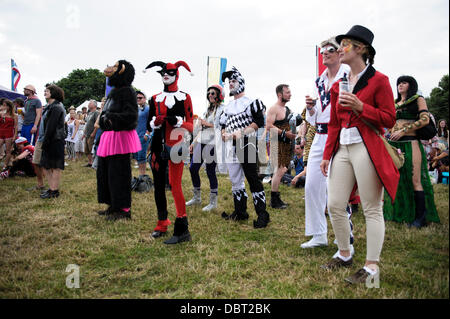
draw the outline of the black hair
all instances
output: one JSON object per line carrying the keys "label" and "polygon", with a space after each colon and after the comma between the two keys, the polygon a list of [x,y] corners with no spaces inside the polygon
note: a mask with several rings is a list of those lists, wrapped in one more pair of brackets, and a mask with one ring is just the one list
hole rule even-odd
{"label": "black hair", "polygon": [[277,97],[280,92],[282,94],[284,88],[289,88],[289,85],[285,84],[280,84],[276,87],[276,91]]}
{"label": "black hair", "polygon": [[50,92],[51,98],[52,98],[59,102],[63,102],[64,100],[64,93],[63,89],[55,85],[49,85],[49,86],[45,88],[48,89]]}
{"label": "black hair", "polygon": [[147,96],[142,92],[138,90],[136,90],[136,95],[140,94],[144,96],[145,97]]}
{"label": "black hair", "polygon": [[207,114],[210,114],[216,110],[216,108],[220,105],[220,101],[221,102],[219,97],[221,93],[219,89],[215,87],[211,87],[207,90],[209,91],[209,89],[214,89],[216,92],[216,99],[215,97],[216,104],[210,103],[207,109]]}
{"label": "black hair", "polygon": [[[448,133],[449,129],[447,123],[448,122],[444,119],[440,119],[437,124],[437,136],[439,137],[443,137],[448,138]],[[440,121],[441,123],[443,120],[446,124],[443,130],[442,129],[440,125]]]}
{"label": "black hair", "polygon": [[24,100],[21,98],[17,98],[14,100],[14,104],[15,103],[19,105],[19,107],[24,107]]}
{"label": "black hair", "polygon": [[395,101],[396,103],[400,101],[401,100],[401,96],[399,92],[398,91],[398,85],[403,82],[405,82],[409,84],[406,99],[407,100],[416,94],[417,94],[418,89],[418,85],[416,80],[411,76],[403,75],[404,76],[400,76],[397,80],[397,98]]}

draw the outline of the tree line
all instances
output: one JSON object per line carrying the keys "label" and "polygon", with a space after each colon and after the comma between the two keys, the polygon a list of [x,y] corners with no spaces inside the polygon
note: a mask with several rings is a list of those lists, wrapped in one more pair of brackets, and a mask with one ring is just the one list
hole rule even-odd
{"label": "tree line", "polygon": [[[73,105],[75,107],[90,99],[94,99],[100,101],[104,95],[106,87],[106,80],[104,74],[97,69],[87,69],[85,70],[75,69],[66,77],[54,83],[63,89],[65,93],[65,106],[68,108]],[[429,109],[437,121],[444,119],[449,123],[449,74],[445,74],[440,80],[437,87],[433,88],[429,97],[426,97],[426,101]]]}

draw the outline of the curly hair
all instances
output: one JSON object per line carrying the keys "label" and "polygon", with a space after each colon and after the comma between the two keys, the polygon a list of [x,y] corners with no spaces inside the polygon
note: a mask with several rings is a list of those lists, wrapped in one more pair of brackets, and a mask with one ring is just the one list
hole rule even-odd
{"label": "curly hair", "polygon": [[56,85],[53,84],[46,87],[50,92],[51,98],[52,98],[59,102],[63,102],[64,100],[64,93],[63,89]]}

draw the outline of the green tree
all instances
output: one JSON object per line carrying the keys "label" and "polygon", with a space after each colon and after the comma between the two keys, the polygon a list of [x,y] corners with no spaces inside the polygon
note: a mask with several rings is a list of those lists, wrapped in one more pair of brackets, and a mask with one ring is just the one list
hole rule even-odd
{"label": "green tree", "polygon": [[105,75],[97,69],[87,69],[85,70],[75,69],[66,77],[54,83],[63,89],[65,93],[65,99],[64,104],[67,109],[72,105],[76,107],[84,102],[84,101],[92,99],[99,101],[101,100],[105,93]]}
{"label": "green tree", "polygon": [[445,119],[449,124],[449,74],[442,77],[439,83],[439,86],[432,89],[430,96],[426,99],[427,105],[430,111],[434,116],[437,123],[441,119]]}

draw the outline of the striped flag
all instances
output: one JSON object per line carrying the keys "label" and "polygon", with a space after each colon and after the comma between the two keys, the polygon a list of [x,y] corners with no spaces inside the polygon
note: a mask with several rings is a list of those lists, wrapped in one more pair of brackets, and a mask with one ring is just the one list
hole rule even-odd
{"label": "striped flag", "polygon": [[21,75],[15,62],[12,58],[11,60],[11,90],[16,92],[18,84],[21,78]]}
{"label": "striped flag", "polygon": [[325,70],[327,66],[323,65],[323,58],[321,54],[320,53],[320,47],[316,46],[316,77],[320,76]]}
{"label": "striped flag", "polygon": [[214,84],[218,84],[223,87],[223,83],[221,77],[222,77],[222,73],[225,72],[227,63],[227,59],[226,58],[214,57],[209,57],[208,55],[207,70],[207,87]]}

